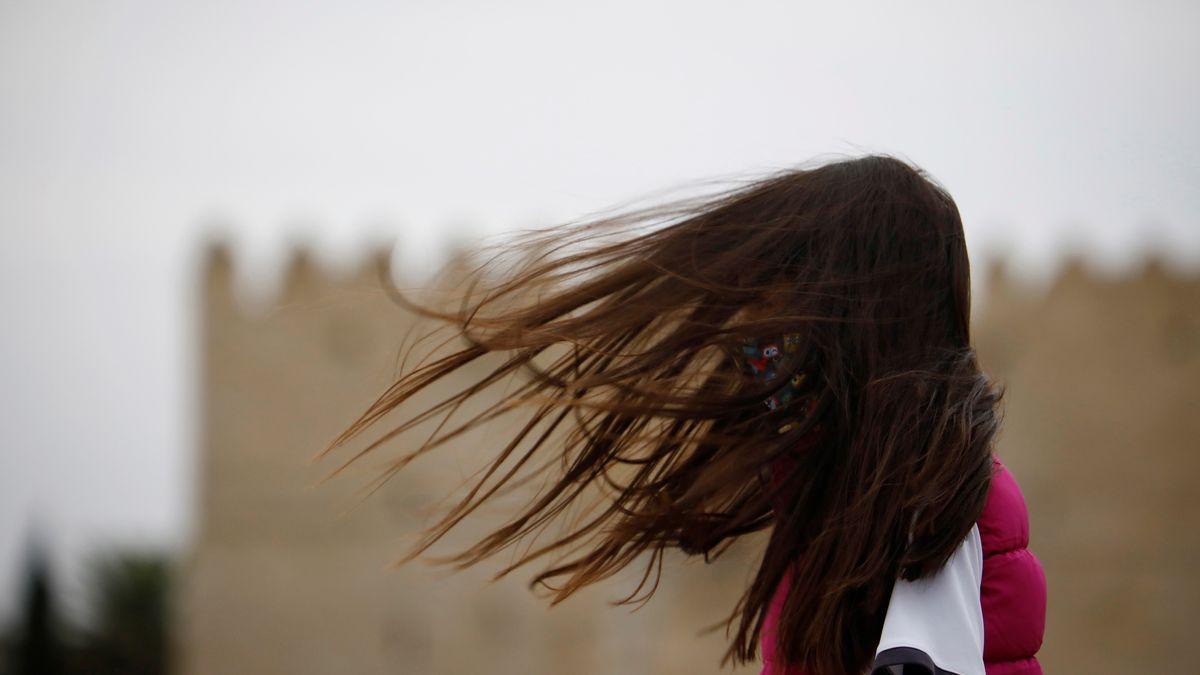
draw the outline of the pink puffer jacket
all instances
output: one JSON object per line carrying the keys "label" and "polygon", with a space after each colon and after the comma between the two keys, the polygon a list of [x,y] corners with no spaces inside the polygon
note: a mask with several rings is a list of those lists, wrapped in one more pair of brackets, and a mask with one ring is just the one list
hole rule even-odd
{"label": "pink puffer jacket", "polygon": [[980,600],[984,619],[984,661],[988,675],[1039,675],[1043,672],[1035,656],[1043,641],[1047,596],[1046,580],[1041,564],[1029,549],[1029,520],[1025,501],[1014,478],[1008,470],[997,460],[986,507],[978,522],[984,557]]}
{"label": "pink puffer jacket", "polygon": [[[1015,480],[1008,470],[997,460],[986,508],[977,523],[982,555],[982,570],[979,594],[983,623],[982,658],[986,675],[1039,675],[1043,672],[1035,656],[1043,640],[1046,605],[1046,581],[1041,564],[1028,548],[1029,522],[1025,501]],[[803,669],[774,662],[773,658],[778,621],[790,580],[790,571],[781,581],[770,606],[761,635],[761,652],[764,656],[761,675],[804,675]]]}

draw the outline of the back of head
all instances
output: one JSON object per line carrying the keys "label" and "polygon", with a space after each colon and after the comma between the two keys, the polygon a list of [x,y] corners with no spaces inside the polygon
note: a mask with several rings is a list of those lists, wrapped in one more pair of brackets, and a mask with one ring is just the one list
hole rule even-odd
{"label": "back of head", "polygon": [[857,672],[865,667],[879,633],[893,578],[917,578],[938,569],[973,525],[983,508],[991,474],[991,448],[998,425],[997,407],[1001,393],[979,369],[970,340],[970,272],[961,219],[952,198],[919,170],[888,156],[868,156],[782,177],[748,202],[748,213],[778,213],[769,221],[784,225],[776,246],[759,252],[770,264],[771,298],[756,327],[769,335],[798,332],[804,337],[807,368],[816,375],[814,422],[822,431],[819,442],[805,442],[801,453],[781,452],[794,460],[786,464],[771,542],[746,606],[756,615],[742,614],[743,656],[748,655],[762,618],[760,609],[789,564],[794,566],[793,585],[782,614],[779,635],[780,658],[819,673]]}
{"label": "back of head", "polygon": [[[450,560],[468,566],[540,531],[577,501],[599,495],[603,508],[502,570],[501,575],[544,555],[556,558],[532,583],[564,578],[552,588],[555,602],[649,554],[648,576],[667,547],[714,558],[744,533],[773,528],[758,573],[730,617],[739,627],[726,659],[751,661],[772,593],[790,565],[793,582],[779,625],[780,658],[819,673],[859,672],[868,663],[896,575],[915,578],[940,568],[979,517],[987,495],[1000,392],[979,369],[969,338],[970,273],[961,219],[952,198],[919,169],[889,156],[873,155],[784,171],[706,198],[682,201],[534,234],[506,245],[524,262],[507,266],[495,281],[485,266],[473,271],[468,299],[456,313],[423,306],[395,292],[400,303],[455,330],[469,346],[404,375],[329,448],[334,448],[372,426],[418,391],[491,351],[511,354],[492,374],[396,428],[400,429],[480,394],[503,377],[523,370],[529,381],[499,397],[492,410],[532,406],[530,425],[496,454],[480,483],[423,538],[411,555],[420,554],[507,483],[550,473],[549,486],[508,523]],[[796,356],[768,380],[747,376],[739,349],[749,341],[784,336]],[[436,436],[403,456],[398,467],[447,439]],[[780,411],[803,401],[796,423],[779,426]],[[779,481],[764,483],[762,476],[787,459]],[[568,432],[563,441],[544,442],[565,421]],[[771,396],[786,382],[794,386],[783,399]],[[487,421],[485,414],[464,423],[464,429]]]}

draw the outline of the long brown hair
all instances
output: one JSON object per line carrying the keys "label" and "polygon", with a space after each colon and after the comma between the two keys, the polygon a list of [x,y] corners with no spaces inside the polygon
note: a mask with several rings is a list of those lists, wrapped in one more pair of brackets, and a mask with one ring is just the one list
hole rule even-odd
{"label": "long brown hair", "polygon": [[[970,339],[970,273],[961,217],[951,196],[920,168],[885,154],[794,167],[711,194],[523,234],[501,245],[501,256],[468,271],[462,307],[453,311],[424,306],[392,288],[398,303],[451,329],[466,345],[400,376],[328,449],[329,453],[396,411],[405,417],[351,458],[359,457],[421,422],[453,412],[503,378],[524,372],[524,382],[472,417],[405,451],[381,478],[386,480],[409,461],[520,405],[532,411],[520,432],[496,446],[482,475],[444,517],[424,531],[406,560],[420,555],[489,498],[537,477],[545,487],[503,525],[445,561],[470,566],[546,528],[586,495],[604,494],[601,507],[501,570],[497,578],[540,557],[552,560],[530,583],[551,589],[554,603],[640,559],[647,565],[642,585],[661,574],[663,552],[671,548],[712,559],[742,535],[772,527],[757,573],[727,620],[737,630],[722,663],[752,661],[771,596],[790,565],[794,579],[779,622],[779,657],[819,675],[860,672],[870,663],[895,578],[920,578],[942,566],[979,517],[988,492],[1002,391],[980,370]],[[766,390],[738,367],[738,345],[748,337],[798,335],[812,406],[801,422],[779,429],[762,403]],[[400,407],[415,394],[491,352],[505,356],[501,364],[457,393],[419,412]],[[495,278],[496,259],[509,266]],[[762,480],[774,468],[778,481]]]}

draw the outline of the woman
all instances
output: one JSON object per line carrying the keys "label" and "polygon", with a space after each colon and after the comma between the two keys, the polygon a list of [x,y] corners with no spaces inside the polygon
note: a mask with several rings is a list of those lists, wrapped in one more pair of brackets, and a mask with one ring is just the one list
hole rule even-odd
{"label": "woman", "polygon": [[[545,479],[547,485],[508,522],[449,560],[466,567],[538,533],[580,502],[602,494],[600,507],[506,567],[497,576],[541,558],[551,560],[530,582],[551,588],[555,602],[638,561],[646,565],[642,586],[662,572],[663,552],[672,548],[712,560],[743,534],[771,529],[756,575],[728,618],[737,629],[722,663],[754,661],[762,639],[764,672],[861,673],[873,669],[954,672],[933,657],[957,650],[989,673],[1034,673],[1044,611],[1044,576],[1019,536],[1024,514],[1017,489],[993,455],[1001,392],[980,369],[971,343],[969,263],[959,211],[950,196],[919,169],[890,156],[873,155],[787,170],[710,196],[528,234],[503,247],[510,269],[492,279],[485,265],[471,271],[463,309],[452,312],[421,306],[396,291],[398,303],[452,327],[467,345],[402,375],[326,452],[351,440],[395,410],[407,419],[368,444],[365,453],[410,427],[445,413],[435,435],[403,455],[382,479],[420,455],[517,406],[529,406],[529,423],[494,451],[481,478],[445,517],[428,529],[406,559],[418,556],[501,489]],[[413,395],[494,351],[507,358],[454,396],[420,412],[401,407]],[[463,403],[517,372],[527,376],[483,412],[449,429],[444,426]],[[997,556],[1020,559],[1024,576],[989,575]],[[1013,625],[1029,635],[988,658],[988,652]],[[939,632],[929,626],[939,621],[966,629]],[[999,580],[999,605],[984,597]]]}

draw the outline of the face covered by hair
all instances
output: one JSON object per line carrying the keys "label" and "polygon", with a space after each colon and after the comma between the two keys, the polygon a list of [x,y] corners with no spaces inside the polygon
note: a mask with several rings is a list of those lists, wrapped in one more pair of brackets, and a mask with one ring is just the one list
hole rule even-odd
{"label": "face covered by hair", "polygon": [[803,392],[808,374],[801,368],[800,335],[796,333],[789,333],[778,337],[744,339],[741,344],[741,362],[745,371],[759,383],[766,385],[777,381],[777,385],[763,401],[764,405],[780,417],[777,433],[785,433],[794,427],[812,408],[814,396]]}

